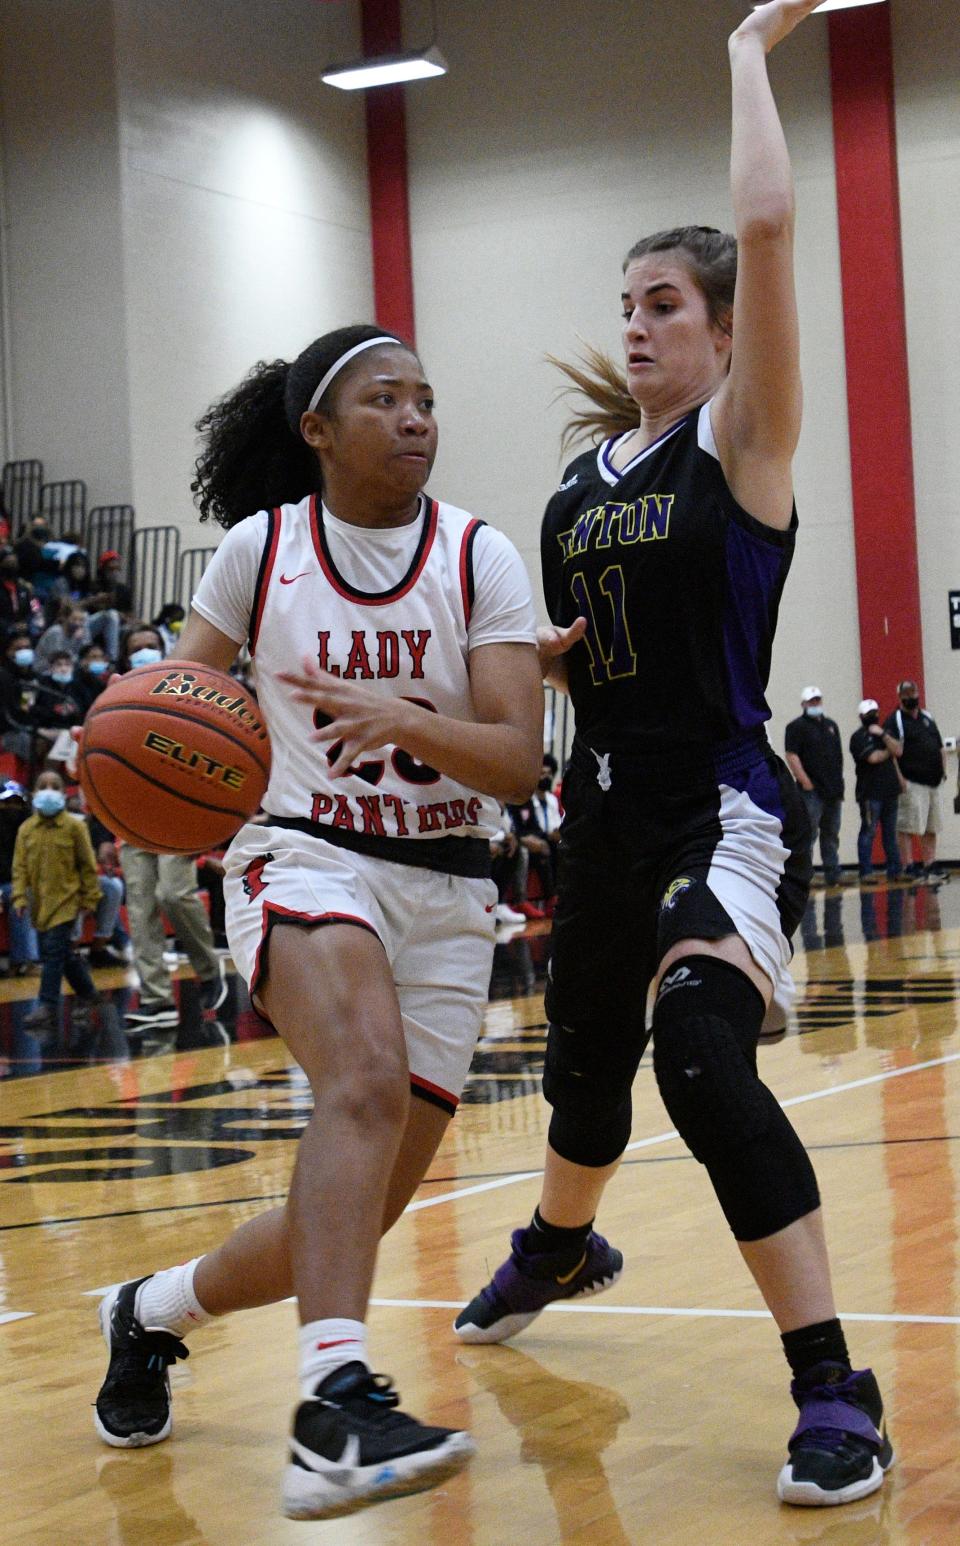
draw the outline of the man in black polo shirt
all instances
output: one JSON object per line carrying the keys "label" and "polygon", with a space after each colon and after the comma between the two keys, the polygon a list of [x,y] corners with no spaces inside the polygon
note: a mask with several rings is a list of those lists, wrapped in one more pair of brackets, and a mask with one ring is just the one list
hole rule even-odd
{"label": "man in black polo shirt", "polygon": [[[895,743],[901,784],[897,823],[902,865],[906,873],[914,875],[934,871],[937,835],[941,827],[939,785],[946,777],[946,758],[941,735],[932,715],[921,708],[917,683],[906,678],[898,686],[899,708],[888,718],[884,727]],[[920,837],[922,862],[913,861],[913,836]]]}
{"label": "man in black polo shirt", "polygon": [[829,886],[840,882],[839,839],[844,789],[842,744],[837,724],[823,714],[821,689],[812,685],[805,688],[801,696],[802,715],[787,725],[785,740],[786,760],[800,788],[808,813],[811,829],[811,853],[818,834],[825,881]]}
{"label": "man in black polo shirt", "polygon": [[859,705],[860,726],[851,737],[849,747],[856,769],[856,797],[860,806],[861,823],[858,839],[858,863],[861,882],[869,882],[873,877],[872,854],[875,832],[880,824],[888,880],[896,880],[902,870],[896,825],[900,786],[895,753],[898,743],[880,723],[879,708],[877,700],[865,699]]}

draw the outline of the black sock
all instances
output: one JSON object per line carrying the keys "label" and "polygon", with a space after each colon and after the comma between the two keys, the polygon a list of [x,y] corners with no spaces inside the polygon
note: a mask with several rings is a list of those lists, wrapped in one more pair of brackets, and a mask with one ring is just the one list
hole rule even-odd
{"label": "black sock", "polygon": [[821,1362],[828,1361],[851,1367],[843,1330],[839,1319],[835,1318],[781,1334],[781,1339],[786,1357],[795,1377],[800,1377]]}
{"label": "black sock", "polygon": [[551,1254],[556,1252],[579,1253],[584,1250],[593,1223],[593,1219],[582,1225],[570,1228],[555,1226],[544,1220],[537,1206],[530,1224],[524,1232],[524,1249],[532,1254]]}

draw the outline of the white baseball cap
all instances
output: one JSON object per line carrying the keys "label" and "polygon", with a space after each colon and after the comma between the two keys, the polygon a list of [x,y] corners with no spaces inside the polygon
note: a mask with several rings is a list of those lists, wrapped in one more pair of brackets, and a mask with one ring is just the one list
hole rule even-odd
{"label": "white baseball cap", "polygon": [[875,710],[879,712],[879,705],[875,700],[869,699],[863,699],[858,706],[858,715],[862,717],[866,712]]}
{"label": "white baseball cap", "polygon": [[802,705],[816,699],[822,698],[823,694],[820,688],[814,685],[808,685],[803,689],[800,700]]}

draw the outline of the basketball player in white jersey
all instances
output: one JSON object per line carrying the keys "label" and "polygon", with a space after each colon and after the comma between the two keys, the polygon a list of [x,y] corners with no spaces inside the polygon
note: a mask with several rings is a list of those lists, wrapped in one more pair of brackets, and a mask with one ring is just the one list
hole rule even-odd
{"label": "basketball player in white jersey", "polygon": [[[424,1175],[457,1104],[481,1022],[490,973],[496,891],[489,877],[489,835],[497,826],[498,802],[527,798],[541,769],[543,706],[531,589],[519,555],[499,532],[423,494],[438,445],[431,390],[410,346],[367,325],[317,339],[292,363],[261,364],[199,423],[205,441],[195,485],[202,517],[213,516],[229,530],[201,582],[175,655],[226,670],[246,640],[274,753],[263,823],[242,827],[225,857],[226,933],[256,1006],[271,1019],[311,1083],[315,1111],[301,1139],[287,1204],[250,1222],[207,1256],[112,1288],[100,1309],[111,1361],[94,1416],[101,1438],[119,1448],[157,1443],[171,1432],[168,1364],[185,1355],[184,1335],[212,1316],[296,1295],[299,1304],[301,1401],[295,1416],[282,1500],[291,1517],[322,1518],[433,1484],[466,1462],[474,1447],[465,1433],[424,1425],[400,1411],[389,1380],[369,1370],[364,1323],[380,1235],[398,1218]],[[172,660],[171,688],[190,688]]]}

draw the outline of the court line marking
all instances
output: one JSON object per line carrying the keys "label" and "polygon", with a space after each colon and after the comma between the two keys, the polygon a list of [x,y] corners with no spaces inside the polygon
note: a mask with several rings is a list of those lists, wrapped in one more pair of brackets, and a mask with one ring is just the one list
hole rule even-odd
{"label": "court line marking", "polygon": [[[546,1305],[546,1311],[584,1314],[702,1318],[773,1319],[769,1311],[757,1309],[729,1309],[714,1307],[670,1307],[579,1304],[571,1302],[561,1302]],[[838,1310],[837,1315],[843,1321],[874,1323],[937,1325],[960,1325],[960,1316],[943,1316],[916,1314],[857,1313]],[[463,1308],[462,1301],[412,1300],[371,1298],[371,1306],[395,1308],[414,1308],[459,1310]]]}
{"label": "court line marking", "polygon": [[[891,1070],[784,1100],[780,1104],[783,1109],[863,1088],[895,1078],[960,1061],[960,1051],[900,1068]],[[404,1212],[410,1213],[524,1181],[541,1177],[545,1173],[542,1169],[520,1172],[513,1175],[410,1203]],[[671,1141],[680,1137],[675,1129],[627,1144],[625,1154]]]}
{"label": "court line marking", "polygon": [[[731,1309],[715,1307],[644,1306],[583,1304],[572,1302],[561,1302],[547,1305],[545,1311],[585,1314],[686,1318],[772,1319],[770,1312],[764,1309]],[[960,1316],[848,1312],[840,1310],[836,1313],[841,1320],[849,1322],[960,1326]],[[385,1308],[462,1310],[463,1301],[383,1298],[374,1297],[369,1300],[371,1307]],[[84,1297],[103,1297],[113,1284],[82,1292]],[[36,1312],[16,1312],[0,1319],[16,1319]],[[283,1303],[294,1303],[292,1298]]]}
{"label": "court line marking", "polygon": [[14,1322],[26,1318],[30,1318],[37,1312],[19,1312],[11,1311],[0,1313],[0,1324]]}

